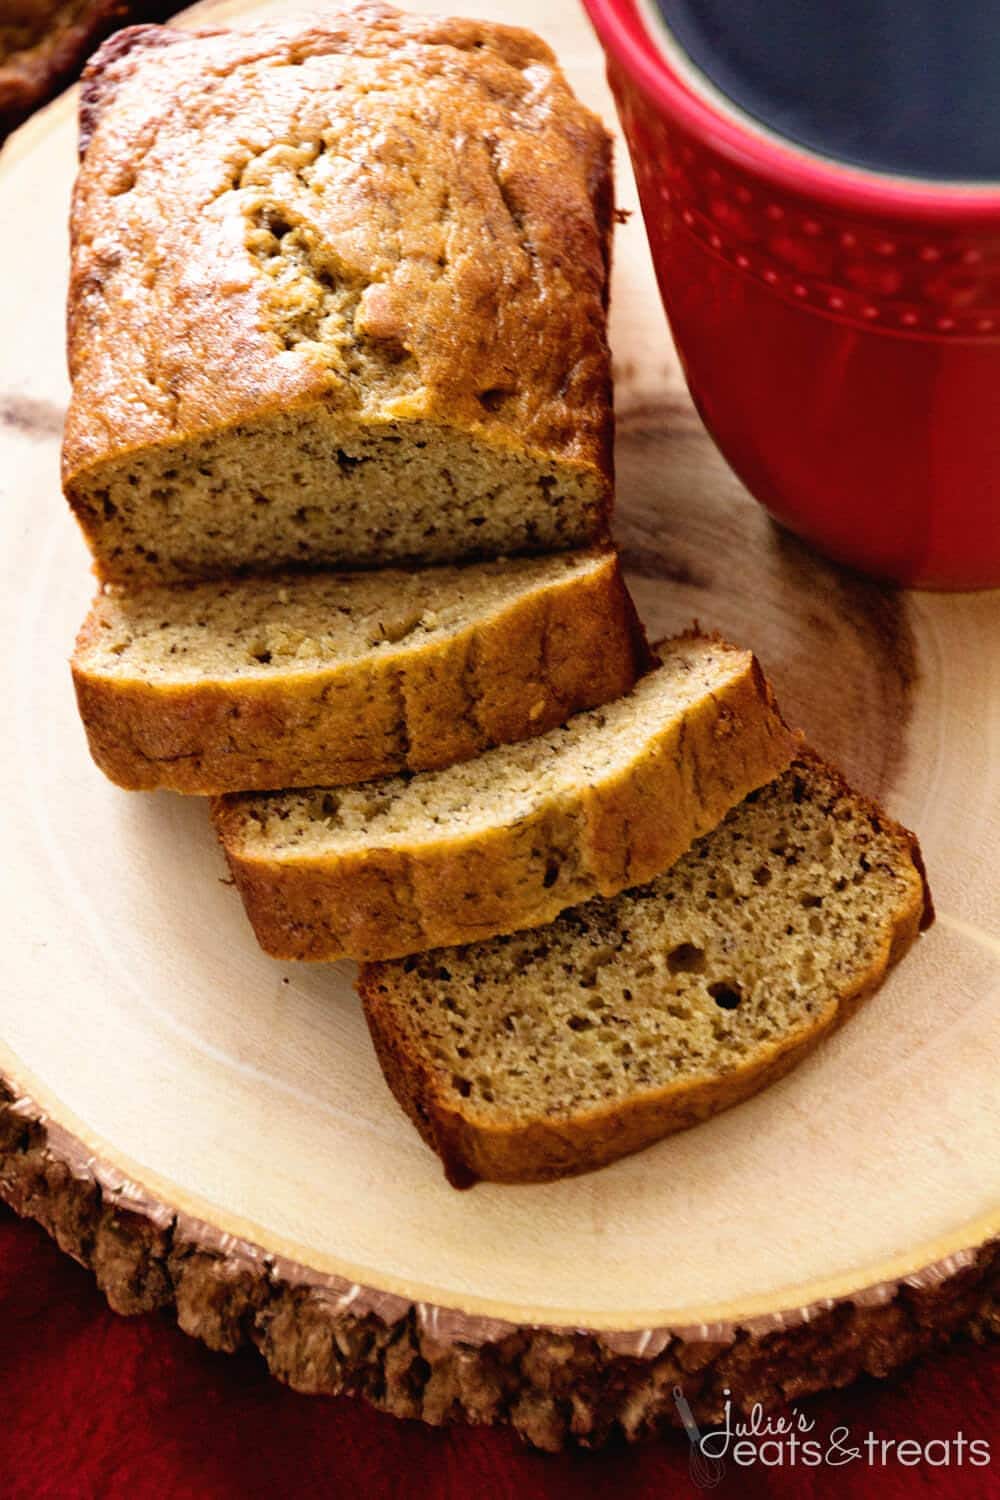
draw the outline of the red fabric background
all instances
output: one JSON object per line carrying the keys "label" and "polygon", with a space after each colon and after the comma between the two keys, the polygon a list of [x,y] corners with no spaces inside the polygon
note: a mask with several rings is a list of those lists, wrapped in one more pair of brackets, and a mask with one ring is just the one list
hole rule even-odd
{"label": "red fabric background", "polygon": [[[631,1449],[553,1456],[531,1452],[506,1430],[436,1430],[384,1416],[354,1400],[300,1397],[273,1382],[256,1355],[215,1355],[179,1332],[166,1315],[127,1320],[111,1315],[87,1272],[62,1256],[43,1233],[0,1207],[0,1496],[7,1500],[270,1500],[318,1496],[436,1500],[448,1496],[530,1500],[534,1497],[694,1497],[701,1493],[689,1480],[687,1443],[675,1437]],[[989,1468],[866,1468],[857,1462],[838,1469],[736,1469],[731,1463],[716,1494],[750,1500],[764,1496],[810,1500],[936,1496],[955,1500],[1000,1498],[1000,1349],[963,1345],[887,1383],[868,1382],[802,1404],[823,1435],[839,1424],[899,1440],[966,1437],[990,1440],[994,1458]]]}

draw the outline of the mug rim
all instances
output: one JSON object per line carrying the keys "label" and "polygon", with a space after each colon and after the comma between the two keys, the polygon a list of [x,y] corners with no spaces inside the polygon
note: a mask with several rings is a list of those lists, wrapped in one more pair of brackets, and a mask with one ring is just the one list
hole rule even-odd
{"label": "mug rim", "polygon": [[948,183],[882,174],[814,154],[790,141],[753,129],[719,110],[693,89],[654,42],[635,0],[582,0],[605,51],[637,82],[655,105],[679,119],[689,130],[734,164],[766,177],[774,184],[847,211],[975,223],[1000,222],[1000,183]]}

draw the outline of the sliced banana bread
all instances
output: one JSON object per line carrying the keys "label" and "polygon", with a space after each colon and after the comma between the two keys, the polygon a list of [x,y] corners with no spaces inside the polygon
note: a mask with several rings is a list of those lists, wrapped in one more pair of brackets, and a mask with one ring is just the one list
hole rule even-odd
{"label": "sliced banana bread", "polygon": [[390,1087],[457,1187],[482,1179],[505,1181],[546,1180],[599,1167],[743,1100],[787,1072],[826,1033],[846,1019],[933,918],[917,841],[815,758],[805,754],[776,782],[753,794],[650,886],[574,908],[545,929],[363,968],[359,985],[378,1056]]}
{"label": "sliced banana bread", "polygon": [[295,565],[350,567],[570,549],[605,537],[611,494],[611,410],[606,314],[612,197],[609,138],[597,118],[575,100],[547,46],[528,32],[486,22],[411,16],[377,3],[233,32],[137,27],[112,37],[87,67],[81,102],[81,167],[73,201],[69,341],[72,394],[64,446],[64,484],[105,579],[204,577]]}
{"label": "sliced banana bread", "polygon": [[663,664],[640,681],[631,693],[538,738],[493,750],[461,766],[352,788],[224,797],[213,804],[217,829],[258,939],[268,954],[290,959],[382,958],[539,925],[594,893],[611,894],[659,873],[748,793],[785,769],[796,746],[754,657],[715,638],[687,635],[662,646]]}
{"label": "sliced banana bread", "polygon": [[544,732],[576,712],[626,693],[650,658],[614,553],[584,552],[480,564],[348,575],[306,574],[105,592],[98,596],[79,636],[71,668],[93,758],[113,781],[129,789],[169,788],[191,794],[355,781],[405,770],[451,765],[489,747]]}

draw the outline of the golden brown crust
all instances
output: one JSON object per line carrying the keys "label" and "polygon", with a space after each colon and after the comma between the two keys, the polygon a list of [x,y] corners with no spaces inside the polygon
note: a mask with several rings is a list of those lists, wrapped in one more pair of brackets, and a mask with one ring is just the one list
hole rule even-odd
{"label": "golden brown crust", "polygon": [[[127,73],[128,67],[142,49],[168,45],[187,34],[179,30],[159,25],[135,25],[122,28],[109,37],[89,60],[82,74],[78,111],[78,155],[82,159],[95,129],[101,112],[111,102],[117,78]],[[211,29],[204,29],[190,34],[196,35],[209,34]]]}
{"label": "golden brown crust", "polygon": [[[377,964],[364,966],[357,982],[377,1056],[390,1089],[427,1144],[441,1157],[449,1183],[461,1189],[480,1181],[539,1182],[594,1170],[748,1099],[788,1073],[827,1035],[847,1021],[933,920],[933,908],[916,836],[889,818],[877,804],[853,792],[837,771],[820,763],[837,796],[845,794],[882,829],[897,835],[901,863],[911,871],[899,907],[891,913],[880,955],[854,983],[831,996],[825,1008],[806,1025],[760,1048],[744,1065],[719,1076],[676,1082],[658,1089],[639,1091],[631,1098],[553,1121],[541,1118],[517,1125],[472,1118],[454,1107],[420,1045],[411,1036],[397,1002],[391,998],[391,976]],[[799,759],[819,761],[811,752],[801,752]]]}
{"label": "golden brown crust", "polygon": [[678,716],[617,775],[577,789],[574,798],[546,797],[528,817],[414,846],[374,847],[280,861],[244,851],[247,812],[240,798],[224,799],[213,807],[217,829],[259,943],[273,957],[324,962],[344,955],[362,960],[386,959],[543,925],[567,908],[598,894],[609,896],[661,873],[751,791],[779,775],[790,762],[798,741],[782,720],[767,683],[751,653],[744,653],[743,670]]}
{"label": "golden brown crust", "polygon": [[86,661],[97,627],[93,611],[80,631],[72,668],[78,704],[94,760],[114,783],[131,790],[165,789],[203,795],[247,790],[357,782],[406,770],[432,769],[468,759],[487,748],[545,732],[578,711],[610,701],[628,691],[650,660],[648,650],[615,555],[609,552],[595,569],[544,583],[441,641],[403,645],[351,663],[251,679],[245,677],[167,684],[106,674]]}
{"label": "golden brown crust", "polygon": [[[181,33],[143,27],[111,40],[86,70],[81,123],[86,149],[74,196],[68,356],[74,385],[64,445],[64,480],[73,503],[81,478],[122,457],[291,411],[352,409],[357,394],[346,370],[282,347],[269,325],[270,280],[247,248],[241,184],[266,152],[313,137],[338,143],[325,159],[334,180],[318,203],[315,227],[344,284],[378,292],[360,308],[350,337],[357,343],[388,337],[407,352],[408,383],[369,393],[363,420],[425,421],[473,435],[498,451],[529,453],[588,475],[611,505],[611,395],[605,323],[611,206],[610,142],[598,120],[574,100],[548,48],[530,33],[489,23],[413,17],[375,4],[314,20],[234,32]],[[419,248],[441,239],[441,215],[450,216],[450,258],[443,265]],[[368,117],[383,107],[390,140],[383,160]],[[92,499],[81,515],[99,552],[100,521]],[[392,156],[402,126],[416,156],[404,163]],[[269,156],[271,192],[295,193]],[[408,192],[404,234],[395,197]],[[308,68],[308,90],[291,78]],[[389,103],[374,107],[372,85]]]}

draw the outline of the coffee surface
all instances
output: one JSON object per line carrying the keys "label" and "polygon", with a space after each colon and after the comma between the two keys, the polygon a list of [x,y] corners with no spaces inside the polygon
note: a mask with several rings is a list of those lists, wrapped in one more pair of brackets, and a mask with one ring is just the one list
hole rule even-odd
{"label": "coffee surface", "polygon": [[878,171],[933,179],[1000,180],[1000,0],[653,0],[682,51],[733,102],[770,129],[811,150]]}

